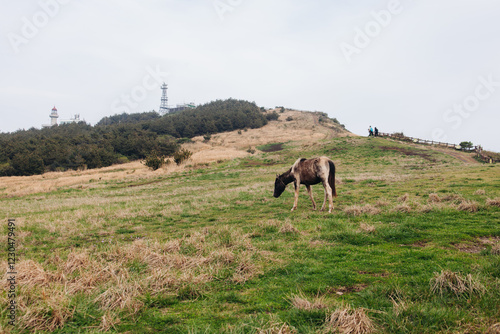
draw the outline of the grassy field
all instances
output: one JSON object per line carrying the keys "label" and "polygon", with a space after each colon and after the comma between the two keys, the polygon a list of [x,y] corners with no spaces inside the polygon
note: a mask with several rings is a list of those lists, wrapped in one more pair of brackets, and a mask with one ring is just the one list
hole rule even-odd
{"label": "grassy field", "polygon": [[[134,179],[90,179],[78,186],[73,185],[46,192],[0,197],[0,214],[3,220],[1,276],[6,277],[8,235],[7,218],[15,218],[17,298],[16,327],[8,325],[8,286],[4,278],[0,326],[6,332],[102,333],[500,333],[500,165],[465,164],[446,154],[385,139],[344,137],[321,141],[313,145],[274,142],[272,146],[280,149],[227,161],[188,167],[173,173],[155,174]],[[272,197],[275,174],[286,171],[298,157],[321,156],[329,156],[337,166],[337,196],[333,214],[313,210],[306,191],[302,188],[298,209],[292,213],[293,195],[291,186],[278,200]],[[321,186],[313,186],[316,200],[321,205],[324,191]]]}

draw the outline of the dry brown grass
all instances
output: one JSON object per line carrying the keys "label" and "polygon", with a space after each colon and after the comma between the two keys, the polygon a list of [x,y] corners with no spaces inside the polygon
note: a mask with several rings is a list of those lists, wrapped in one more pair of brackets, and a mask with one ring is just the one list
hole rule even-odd
{"label": "dry brown grass", "polygon": [[99,330],[103,332],[107,332],[112,329],[116,330],[116,325],[120,324],[121,320],[117,314],[112,312],[113,311],[107,311],[101,318],[101,323],[99,327]]}
{"label": "dry brown grass", "polygon": [[381,207],[385,207],[390,205],[392,203],[389,201],[384,199],[380,199],[375,202],[375,206],[379,208]]}
{"label": "dry brown grass", "polygon": [[394,212],[408,213],[412,211],[412,209],[410,205],[406,203],[402,203],[397,205],[391,210]]}
{"label": "dry brown grass", "polygon": [[258,223],[258,226],[262,228],[272,227],[274,228],[278,228],[280,227],[282,223],[280,221],[273,219],[269,219],[271,220],[263,221]]}
{"label": "dry brown grass", "polygon": [[145,278],[148,283],[147,289],[154,295],[161,293],[165,291],[169,291],[174,290],[172,289],[180,283],[176,275],[169,269],[156,268],[152,270],[150,275]]}
{"label": "dry brown grass", "polygon": [[70,297],[60,289],[35,288],[27,289],[21,289],[18,300],[18,305],[21,315],[18,320],[20,328],[27,330],[38,331],[54,331],[55,329],[62,328],[69,318],[71,318],[75,309],[70,307]]}
{"label": "dry brown grass", "polygon": [[486,204],[489,206],[493,206],[500,207],[500,197],[497,197],[493,199],[487,199]]}
{"label": "dry brown grass", "polygon": [[25,260],[19,262],[16,267],[18,274],[17,278],[19,282],[19,284],[28,288],[33,288],[37,286],[42,287],[48,286],[48,285],[53,279],[53,275],[47,273],[41,265],[32,260]]}
{"label": "dry brown grass", "polygon": [[448,194],[450,195],[443,196],[441,199],[442,201],[456,203],[454,204],[459,204],[465,200],[462,195],[456,194]]}
{"label": "dry brown grass", "polygon": [[477,202],[468,200],[463,200],[458,206],[458,210],[463,211],[469,212],[471,213],[476,212],[479,210],[479,206]]}
{"label": "dry brown grass", "polygon": [[491,250],[491,254],[496,255],[500,255],[500,243],[496,243],[498,244],[493,245]]}
{"label": "dry brown grass", "polygon": [[[111,244],[100,251],[95,248],[84,251],[72,251],[64,258],[56,253],[42,264],[32,260],[20,261],[17,265],[19,286],[23,289],[19,304],[19,322],[21,327],[27,330],[52,330],[63,327],[74,311],[70,306],[72,298],[79,293],[90,295],[92,299],[105,313],[101,321],[101,330],[111,330],[119,320],[113,312],[125,312],[125,314],[135,314],[144,307],[140,296],[147,292],[153,295],[164,293],[176,295],[182,287],[189,286],[196,290],[214,278],[220,270],[233,270],[233,275],[226,279],[232,284],[243,284],[262,272],[259,252],[253,245],[249,235],[233,227],[222,226],[193,232],[187,236],[163,242],[142,239],[129,243]],[[219,235],[225,235],[231,243],[221,248]],[[136,272],[136,268],[142,268],[140,279]],[[266,262],[274,260],[265,257]],[[189,255],[183,253],[187,248]]]}
{"label": "dry brown grass", "polygon": [[436,206],[429,204],[425,204],[427,205],[422,205],[418,207],[418,211],[422,213],[428,213],[432,211],[435,207]]}
{"label": "dry brown grass", "polygon": [[410,197],[408,193],[403,194],[405,195],[400,196],[397,200],[398,202],[402,202],[403,203],[408,201]]}
{"label": "dry brown grass", "polygon": [[71,252],[68,256],[68,258],[64,266],[63,272],[67,275],[69,275],[77,271],[81,272],[96,264],[91,261],[87,252],[85,251],[81,253]]}
{"label": "dry brown grass", "polygon": [[294,294],[289,297],[288,298],[293,306],[294,307],[301,310],[307,310],[305,311],[324,309],[328,308],[325,302],[325,296],[318,296],[314,297],[313,301],[310,301],[307,297],[303,292],[299,292],[298,294]]}
{"label": "dry brown grass", "polygon": [[393,311],[396,316],[398,316],[402,313],[407,310],[409,306],[409,302],[403,297],[403,294],[401,290],[397,289],[396,291],[389,296],[393,305]]}
{"label": "dry brown grass", "polygon": [[232,281],[237,284],[243,284],[255,276],[261,274],[262,272],[261,268],[254,263],[249,257],[247,257],[240,260],[232,277]]}
{"label": "dry brown grass", "polygon": [[348,307],[335,310],[331,315],[327,316],[325,326],[324,333],[331,333],[354,334],[366,334],[375,332],[376,329],[374,324],[366,314],[365,310],[361,308],[355,309]]}
{"label": "dry brown grass", "polygon": [[475,195],[485,195],[486,193],[484,189],[479,189],[475,191],[474,194]]}
{"label": "dry brown grass", "polygon": [[218,262],[224,264],[229,264],[234,263],[235,259],[235,254],[231,250],[224,248],[223,249],[219,249],[214,251],[210,254],[210,256],[213,262]]}
{"label": "dry brown grass", "polygon": [[435,293],[437,292],[441,295],[446,292],[452,292],[457,296],[478,294],[480,295],[485,292],[485,287],[481,284],[477,278],[475,278],[470,274],[463,276],[458,273],[453,272],[449,270],[442,270],[441,273],[434,273],[434,276],[431,280],[431,291]]}
{"label": "dry brown grass", "polygon": [[487,332],[485,333],[488,334],[500,334],[500,323],[495,323],[489,327]]}
{"label": "dry brown grass", "polygon": [[441,199],[438,194],[434,193],[430,193],[432,194],[429,194],[428,202],[433,203],[437,203],[441,202]]}
{"label": "dry brown grass", "polygon": [[423,205],[417,203],[413,205],[415,205],[415,210],[419,211],[417,212],[427,213],[432,211],[436,211],[450,209],[455,209],[459,208],[455,204],[451,203],[438,202],[432,201],[427,201],[430,203]]}
{"label": "dry brown grass", "polygon": [[[319,140],[350,135],[351,136],[357,136],[347,131],[343,130],[339,131],[337,126],[335,126],[329,122],[323,123],[318,122],[319,115],[312,113],[308,113],[292,110],[286,110],[283,114],[278,111],[279,117],[279,121],[272,121],[262,128],[256,129],[248,129],[244,131],[237,130],[213,135],[211,140],[205,144],[207,149],[221,147],[228,147],[243,150],[270,143],[282,143],[292,141],[297,141],[297,138],[301,138],[302,144],[314,144]],[[196,145],[203,143],[204,138],[201,136],[192,138]],[[293,117],[293,121],[285,121],[289,117]]]}
{"label": "dry brown grass", "polygon": [[299,233],[299,230],[289,222],[285,222],[281,227],[279,231],[280,233],[287,234],[287,233],[294,234]]}
{"label": "dry brown grass", "polygon": [[361,223],[360,226],[360,230],[369,233],[374,233],[376,230],[375,226],[365,223]]}
{"label": "dry brown grass", "polygon": [[355,205],[344,208],[343,210],[346,214],[356,216],[363,215],[361,214],[374,215],[378,214],[382,211],[380,209],[370,204],[366,204],[365,206]]}
{"label": "dry brown grass", "polygon": [[294,328],[285,323],[274,323],[276,324],[271,324],[269,328],[262,329],[258,329],[258,333],[261,334],[294,334],[299,333]]}
{"label": "dry brown grass", "polygon": [[102,310],[109,311],[120,309],[121,310],[125,309],[130,311],[134,314],[138,312],[143,305],[143,303],[137,299],[144,290],[142,286],[137,281],[121,281],[111,286],[106,290],[95,298],[94,301],[99,304]]}
{"label": "dry brown grass", "polygon": [[295,328],[291,326],[286,323],[281,321],[275,317],[272,316],[270,321],[264,324],[259,327],[254,328],[256,333],[261,334],[297,334],[298,332]]}

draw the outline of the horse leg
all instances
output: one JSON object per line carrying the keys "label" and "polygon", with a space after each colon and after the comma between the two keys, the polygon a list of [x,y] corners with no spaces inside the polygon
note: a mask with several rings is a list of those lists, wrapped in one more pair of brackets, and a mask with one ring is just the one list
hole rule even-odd
{"label": "horse leg", "polygon": [[324,211],[325,209],[327,198],[327,192],[325,188],[325,191],[324,200],[320,211]]}
{"label": "horse leg", "polygon": [[316,204],[313,198],[313,195],[312,190],[310,185],[306,185],[307,191],[311,200],[313,205],[313,209],[316,210]]}
{"label": "horse leg", "polygon": [[323,185],[325,189],[325,194],[324,201],[322,206],[321,211],[325,211],[326,203],[327,200],[328,198],[329,210],[328,212],[331,213],[333,206],[333,198],[332,189],[328,183],[329,182],[323,182]]}
{"label": "horse leg", "polygon": [[299,195],[299,191],[300,181],[297,181],[297,179],[294,183],[295,190],[294,203],[293,207],[292,207],[291,211],[294,211],[297,207],[298,199]]}

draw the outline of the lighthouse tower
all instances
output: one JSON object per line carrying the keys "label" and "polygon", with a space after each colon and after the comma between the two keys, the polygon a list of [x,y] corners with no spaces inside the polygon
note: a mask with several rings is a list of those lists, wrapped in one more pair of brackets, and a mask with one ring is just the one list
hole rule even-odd
{"label": "lighthouse tower", "polygon": [[57,111],[56,107],[54,106],[52,110],[50,115],[51,121],[51,126],[57,125],[57,118],[59,117]]}

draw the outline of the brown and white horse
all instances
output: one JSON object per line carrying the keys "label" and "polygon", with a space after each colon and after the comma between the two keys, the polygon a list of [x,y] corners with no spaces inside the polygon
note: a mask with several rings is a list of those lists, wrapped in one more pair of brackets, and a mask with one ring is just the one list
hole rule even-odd
{"label": "brown and white horse", "polygon": [[316,204],[313,197],[311,186],[319,183],[323,184],[325,191],[325,195],[323,204],[321,210],[325,209],[327,198],[329,205],[329,213],[331,213],[333,206],[333,196],[337,197],[335,186],[335,165],[328,157],[319,157],[318,158],[306,159],[302,158],[297,160],[287,172],[276,176],[274,192],[273,196],[277,198],[282,194],[289,183],[294,182],[295,191],[294,204],[291,211],[294,211],[297,207],[299,192],[299,188],[300,184],[305,184],[306,187],[311,200],[313,204],[313,208],[316,209]]}

